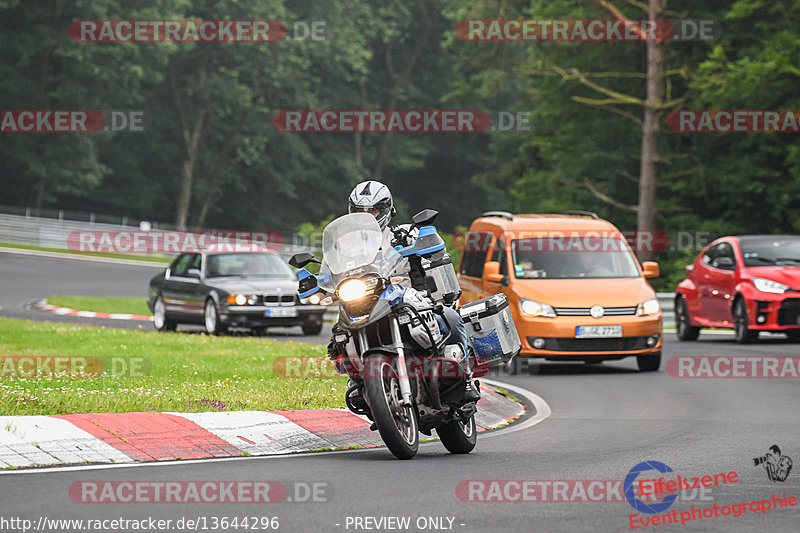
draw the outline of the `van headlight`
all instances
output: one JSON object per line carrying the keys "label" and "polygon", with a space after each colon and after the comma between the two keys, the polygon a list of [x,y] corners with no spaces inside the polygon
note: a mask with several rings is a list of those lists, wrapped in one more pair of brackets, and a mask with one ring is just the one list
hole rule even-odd
{"label": "van headlight", "polygon": [[522,298],[520,301],[520,308],[522,313],[529,316],[540,317],[556,317],[556,314],[552,306],[546,304]]}
{"label": "van headlight", "polygon": [[637,306],[636,313],[637,316],[646,316],[658,313],[660,310],[660,304],[656,298],[653,298],[641,303]]}
{"label": "van headlight", "polygon": [[792,288],[782,283],[776,282],[772,280],[761,278],[754,277],[752,280],[757,290],[763,292],[770,293],[781,294]]}

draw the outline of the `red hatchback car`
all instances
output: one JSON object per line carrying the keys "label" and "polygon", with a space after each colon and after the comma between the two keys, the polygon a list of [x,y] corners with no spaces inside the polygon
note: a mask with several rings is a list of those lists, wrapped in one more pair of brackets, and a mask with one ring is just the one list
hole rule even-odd
{"label": "red hatchback car", "polygon": [[725,236],[714,241],[703,250],[692,265],[687,266],[687,276],[679,285],[676,293],[675,310],[677,334],[680,340],[696,340],[702,327],[733,328],[737,342],[745,343],[757,340],[760,331],[783,332],[793,341],[800,340],[800,236],[770,235]]}

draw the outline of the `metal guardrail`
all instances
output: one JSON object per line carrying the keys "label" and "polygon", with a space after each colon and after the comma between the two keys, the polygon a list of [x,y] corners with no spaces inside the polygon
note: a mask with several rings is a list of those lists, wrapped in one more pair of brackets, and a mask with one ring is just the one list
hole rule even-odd
{"label": "metal guardrail", "polygon": [[675,327],[674,302],[675,293],[657,293],[657,297],[662,310],[663,322],[663,327]]}
{"label": "metal guardrail", "polygon": [[[68,250],[68,237],[75,232],[116,232],[123,231],[127,232],[142,231],[138,226],[118,224],[109,224],[93,221],[83,221],[31,216],[0,213],[0,242],[32,246],[36,246]],[[316,252],[316,248],[285,243],[279,252],[282,256],[288,257],[295,253],[304,252]],[[173,254],[151,253],[142,253],[135,255],[170,256]],[[152,228],[152,231],[162,232],[171,230],[158,229]]]}

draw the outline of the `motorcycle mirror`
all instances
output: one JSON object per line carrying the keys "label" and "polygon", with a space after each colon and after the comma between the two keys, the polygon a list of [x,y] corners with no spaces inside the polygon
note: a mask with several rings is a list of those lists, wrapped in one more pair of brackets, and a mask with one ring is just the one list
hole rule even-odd
{"label": "motorcycle mirror", "polygon": [[412,221],[415,226],[419,227],[431,224],[434,221],[438,214],[438,211],[430,209],[424,209],[412,217]]}
{"label": "motorcycle mirror", "polygon": [[296,268],[301,268],[305,266],[309,263],[316,263],[320,264],[321,262],[315,258],[313,254],[306,252],[298,253],[292,256],[289,261],[290,265]]}

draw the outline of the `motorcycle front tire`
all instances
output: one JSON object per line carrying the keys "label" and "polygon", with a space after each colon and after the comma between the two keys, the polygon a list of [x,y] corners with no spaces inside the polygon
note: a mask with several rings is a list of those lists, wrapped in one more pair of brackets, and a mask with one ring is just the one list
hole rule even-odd
{"label": "motorcycle front tire", "polygon": [[400,459],[410,459],[416,455],[419,445],[419,430],[418,415],[415,406],[402,406],[395,357],[387,354],[374,354],[366,357],[366,366],[365,391],[373,418],[383,441],[394,456]]}

